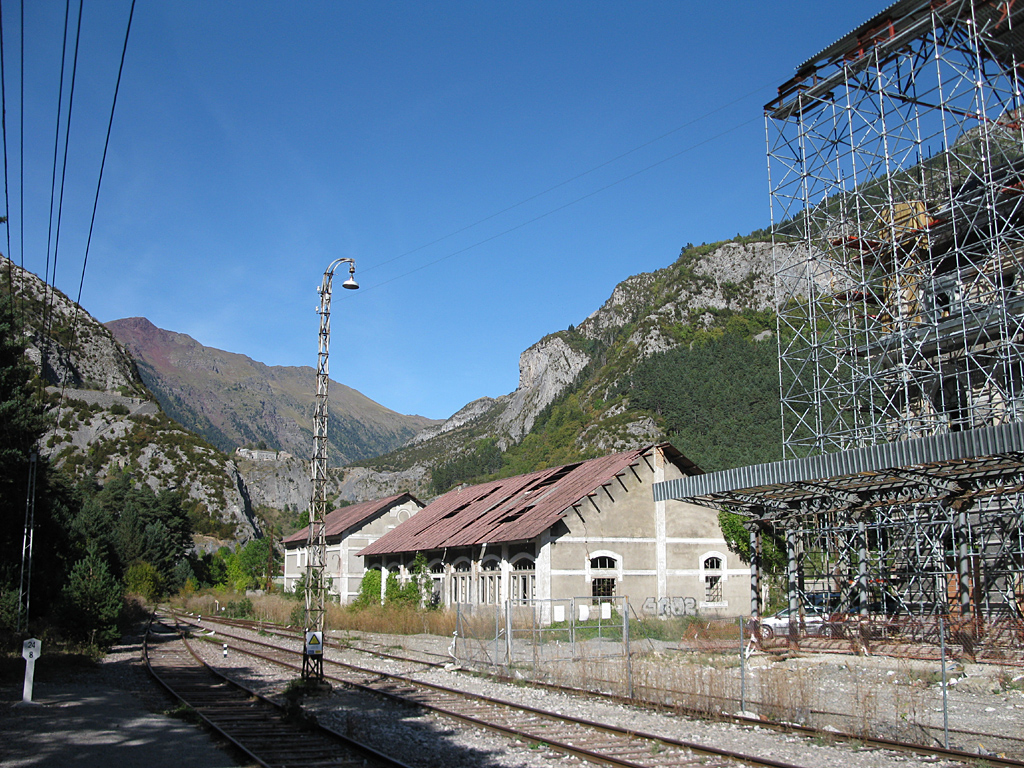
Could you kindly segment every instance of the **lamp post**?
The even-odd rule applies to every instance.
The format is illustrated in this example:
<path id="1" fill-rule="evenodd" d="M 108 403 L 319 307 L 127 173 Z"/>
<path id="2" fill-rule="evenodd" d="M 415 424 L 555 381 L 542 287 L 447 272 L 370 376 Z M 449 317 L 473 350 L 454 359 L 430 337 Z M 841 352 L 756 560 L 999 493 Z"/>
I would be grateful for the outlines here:
<path id="1" fill-rule="evenodd" d="M 328 367 L 330 332 L 330 306 L 334 271 L 342 263 L 349 263 L 349 278 L 342 284 L 345 289 L 355 289 L 359 287 L 354 278 L 355 262 L 352 258 L 338 258 L 330 264 L 324 274 L 322 283 L 318 290 L 320 302 L 317 312 L 320 316 L 319 346 L 313 426 L 314 439 L 311 466 L 312 489 L 307 540 L 307 558 L 304 596 L 305 600 L 305 626 L 302 680 L 314 679 L 321 684 L 323 680 L 323 640 L 326 592 L 324 573 L 326 565 L 325 519 L 327 512 L 327 462 L 328 394 L 329 378 Z"/>

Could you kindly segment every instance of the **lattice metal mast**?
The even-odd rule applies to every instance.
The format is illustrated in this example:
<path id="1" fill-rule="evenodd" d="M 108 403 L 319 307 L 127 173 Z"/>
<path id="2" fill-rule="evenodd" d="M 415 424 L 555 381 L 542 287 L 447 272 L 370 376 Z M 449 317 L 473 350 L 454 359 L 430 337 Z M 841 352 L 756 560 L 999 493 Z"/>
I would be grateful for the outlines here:
<path id="1" fill-rule="evenodd" d="M 327 485 L 329 354 L 330 332 L 330 306 L 334 271 L 340 264 L 349 263 L 349 278 L 342 284 L 345 289 L 357 289 L 358 285 L 354 279 L 355 261 L 350 258 L 339 258 L 332 262 L 325 271 L 322 283 L 318 291 L 320 298 L 318 312 L 320 319 L 315 408 L 313 423 L 314 440 L 311 467 L 312 490 L 307 541 L 307 559 L 304 595 L 305 601 L 305 630 L 323 633 L 324 626 L 325 605 L 327 586 L 325 579 L 326 556 L 325 520 L 328 510 Z M 303 657 L 303 679 L 313 677 L 322 681 L 322 656 L 305 653 Z"/>

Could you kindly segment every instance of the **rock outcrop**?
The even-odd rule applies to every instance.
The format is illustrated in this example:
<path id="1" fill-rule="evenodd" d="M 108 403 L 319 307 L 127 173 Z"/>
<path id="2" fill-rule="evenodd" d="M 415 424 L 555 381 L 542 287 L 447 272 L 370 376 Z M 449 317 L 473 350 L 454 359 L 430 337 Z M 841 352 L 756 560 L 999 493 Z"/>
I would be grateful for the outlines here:
<path id="1" fill-rule="evenodd" d="M 47 388 L 47 406 L 56 423 L 42 441 L 41 453 L 72 475 L 102 483 L 113 474 L 126 468 L 154 490 L 177 489 L 213 520 L 234 527 L 236 540 L 244 542 L 261 534 L 236 466 L 222 453 L 168 418 L 140 378 L 133 360 L 106 327 L 57 290 L 0 256 L 0 273 L 10 269 L 15 311 L 27 332 L 27 357 L 34 362 Z"/>

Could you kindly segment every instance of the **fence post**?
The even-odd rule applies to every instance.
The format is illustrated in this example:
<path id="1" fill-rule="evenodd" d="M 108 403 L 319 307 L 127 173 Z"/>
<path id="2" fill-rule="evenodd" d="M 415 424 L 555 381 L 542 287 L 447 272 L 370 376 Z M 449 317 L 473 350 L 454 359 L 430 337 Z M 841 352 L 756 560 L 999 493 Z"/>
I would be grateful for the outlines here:
<path id="1" fill-rule="evenodd" d="M 627 669 L 627 691 L 629 699 L 633 699 L 634 695 L 630 646 L 630 636 L 629 607 L 628 596 L 625 596 L 623 606 L 623 631 L 625 646 Z"/>
<path id="2" fill-rule="evenodd" d="M 570 623 L 570 638 L 572 659 L 576 661 L 577 653 L 575 638 L 576 613 L 575 608 L 575 598 L 570 598 L 569 608 L 570 610 L 570 615 L 569 619 Z"/>
<path id="3" fill-rule="evenodd" d="M 532 667 L 534 676 L 536 675 L 538 663 L 538 635 L 537 606 L 536 602 L 530 602 L 531 628 L 532 654 L 533 662 Z"/>
<path id="4" fill-rule="evenodd" d="M 496 669 L 499 664 L 499 651 L 500 629 L 500 620 L 501 608 L 500 604 L 496 599 L 495 608 L 495 618 L 494 641 L 494 654 L 493 663 Z"/>
<path id="5" fill-rule="evenodd" d="M 513 640 L 512 636 L 513 632 L 512 615 L 512 601 L 508 598 L 505 602 L 506 612 L 506 641 L 507 667 L 511 668 L 513 661 Z"/>
<path id="6" fill-rule="evenodd" d="M 740 645 L 739 649 L 740 655 L 740 666 L 741 688 L 740 696 L 741 712 L 746 713 L 745 694 L 745 661 L 744 644 L 745 646 L 744 633 L 743 618 L 741 615 L 739 619 L 740 633 Z"/>
<path id="7" fill-rule="evenodd" d="M 944 742 L 944 749 L 949 749 L 948 720 L 947 691 L 946 660 L 944 634 L 944 624 L 943 619 L 940 615 L 939 620 L 940 650 L 940 660 L 942 668 L 942 688 L 943 710 Z"/>

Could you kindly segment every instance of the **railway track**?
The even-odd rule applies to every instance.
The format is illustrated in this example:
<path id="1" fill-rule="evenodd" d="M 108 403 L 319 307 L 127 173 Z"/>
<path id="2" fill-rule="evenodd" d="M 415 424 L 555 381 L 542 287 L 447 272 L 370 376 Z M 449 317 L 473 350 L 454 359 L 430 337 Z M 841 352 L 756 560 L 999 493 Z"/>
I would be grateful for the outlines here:
<path id="1" fill-rule="evenodd" d="M 435 685 L 397 675 L 325 658 L 324 665 L 327 679 L 404 702 L 410 702 L 472 725 L 491 729 L 509 737 L 537 744 L 592 762 L 607 765 L 659 767 L 697 762 L 706 765 L 734 765 L 738 762 L 780 768 L 791 764 L 690 741 L 671 739 L 661 735 L 627 730 Z M 300 669 L 301 659 L 298 642 L 287 648 L 263 639 L 257 640 L 219 630 L 212 640 L 219 644 L 226 642 L 235 651 L 296 670 Z M 975 761 L 979 756 L 962 752 L 880 741 L 874 747 L 963 761 Z M 989 759 L 989 765 L 1024 766 L 1021 762 L 995 757 Z M 278 628 L 269 633 L 291 640 L 293 635 Z M 438 662 L 419 662 L 434 665 Z"/>
<path id="2" fill-rule="evenodd" d="M 942 731 L 940 727 L 932 735 L 936 744 L 913 743 L 881 738 L 871 738 L 859 733 L 844 733 L 833 730 L 826 731 L 794 723 L 769 721 L 741 715 L 729 714 L 727 708 L 739 709 L 739 701 L 720 697 L 711 697 L 721 699 L 722 711 L 710 716 L 705 710 L 692 710 L 676 704 L 669 709 L 680 715 L 703 719 L 713 718 L 717 720 L 747 726 L 753 726 L 830 742 L 842 741 L 860 744 L 870 748 L 884 749 L 947 758 L 958 761 L 979 760 L 979 754 L 955 749 L 945 749 L 940 746 Z M 416 656 L 394 654 L 392 648 L 368 642 L 363 648 L 348 641 L 341 643 L 329 639 L 324 642 L 328 648 L 357 650 L 381 658 L 439 668 L 452 661 L 450 657 L 426 651 L 416 651 Z M 601 699 L 615 703 L 661 710 L 666 708 L 655 699 L 631 698 L 595 690 L 588 690 L 538 681 L 530 681 L 529 686 L 566 695 Z M 217 618 L 204 620 L 208 624 L 212 621 L 233 627 L 260 632 L 290 640 L 301 646 L 301 632 L 287 627 L 240 619 Z M 1024 747 L 1024 740 L 1000 735 L 950 728 L 949 733 L 967 743 L 1012 743 L 1017 747 Z M 990 765 L 1024 766 L 1024 761 L 1002 758 L 996 755 L 984 755 Z M 840 720 L 854 717 L 845 713 L 813 710 L 813 714 L 827 716 Z M 521 685 L 523 681 L 495 675 L 494 679 L 503 682 L 514 682 Z M 749 700 L 748 704 L 757 706 L 757 701 Z"/>
<path id="3" fill-rule="evenodd" d="M 317 766 L 383 768 L 409 768 L 405 763 L 382 754 L 356 741 L 289 712 L 286 708 L 254 693 L 210 668 L 197 657 L 175 628 L 156 623 L 150 627 L 144 647 L 144 654 L 148 670 L 169 692 L 198 715 L 208 726 L 261 766 L 277 768 Z"/>

